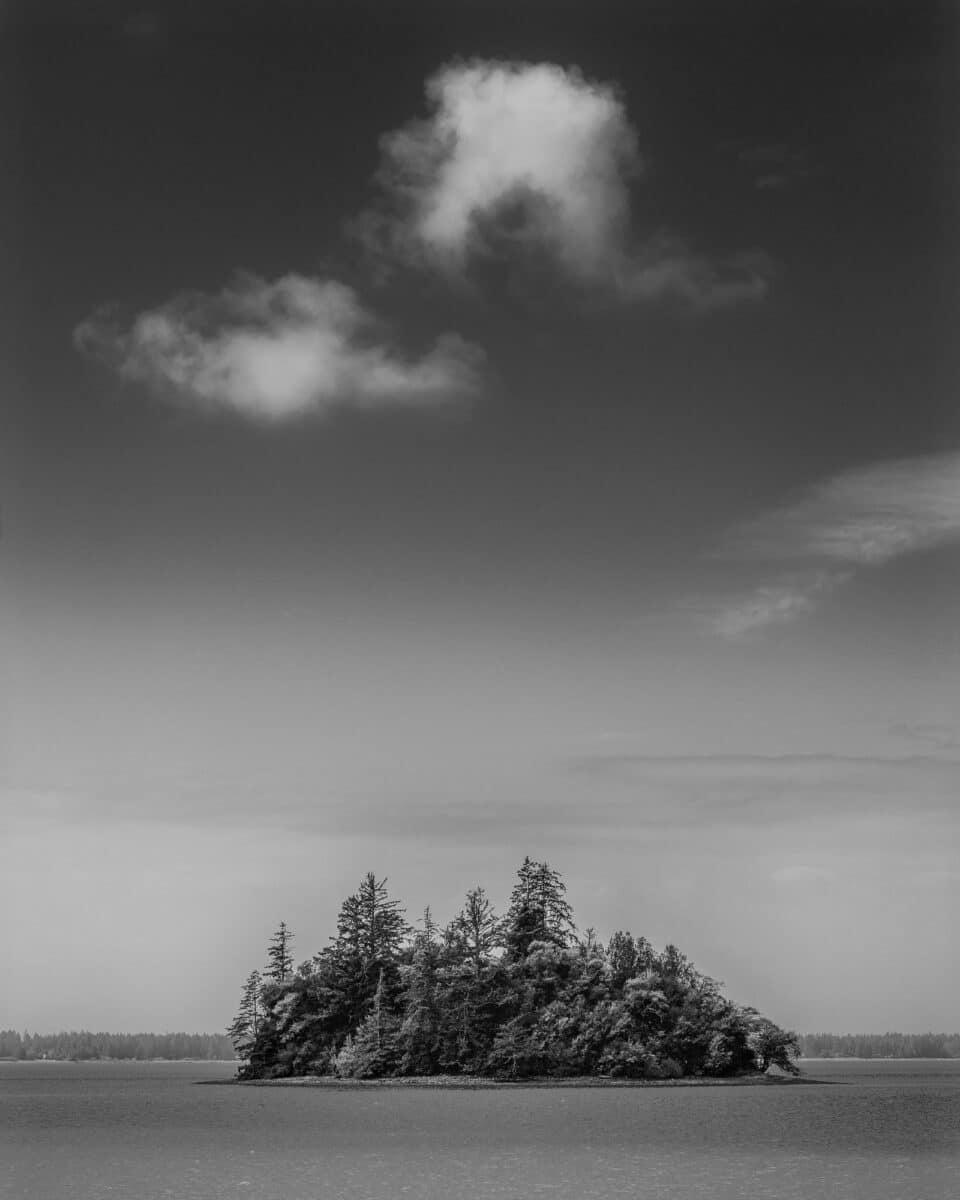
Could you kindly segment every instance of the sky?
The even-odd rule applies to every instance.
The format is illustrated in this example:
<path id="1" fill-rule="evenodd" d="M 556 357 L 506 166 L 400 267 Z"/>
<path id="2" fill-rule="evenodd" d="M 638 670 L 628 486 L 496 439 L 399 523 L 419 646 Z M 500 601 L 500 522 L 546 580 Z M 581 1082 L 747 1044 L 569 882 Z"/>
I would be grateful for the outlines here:
<path id="1" fill-rule="evenodd" d="M 956 1029 L 960 966 L 950 920 L 960 904 L 960 409 L 957 404 L 957 28 L 947 6 L 919 3 L 451 3 L 100 3 L 13 7 L 1 45 L 0 133 L 14 183 L 4 191 L 0 452 L 0 951 L 0 1028 L 223 1029 L 280 919 L 292 926 L 301 960 L 327 943 L 341 902 L 372 869 L 415 919 L 427 904 L 445 922 L 478 882 L 502 909 L 524 854 L 561 870 L 580 927 L 676 943 L 736 999 L 799 1031 Z"/>

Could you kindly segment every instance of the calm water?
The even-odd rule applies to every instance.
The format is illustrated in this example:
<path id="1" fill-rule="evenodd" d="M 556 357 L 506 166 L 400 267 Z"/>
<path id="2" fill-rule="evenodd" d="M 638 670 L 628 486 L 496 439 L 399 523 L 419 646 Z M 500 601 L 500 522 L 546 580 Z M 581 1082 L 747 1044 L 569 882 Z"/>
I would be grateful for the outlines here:
<path id="1" fill-rule="evenodd" d="M 535 1198 L 645 1197 L 660 1200 L 725 1200 L 729 1197 L 882 1200 L 951 1200 L 960 1197 L 960 1062 L 833 1062 L 807 1062 L 805 1073 L 833 1081 L 833 1086 L 489 1091 L 357 1090 L 197 1087 L 194 1080 L 231 1077 L 233 1066 L 216 1064 L 0 1064 L 0 1197 L 46 1200 L 293 1200 Z"/>

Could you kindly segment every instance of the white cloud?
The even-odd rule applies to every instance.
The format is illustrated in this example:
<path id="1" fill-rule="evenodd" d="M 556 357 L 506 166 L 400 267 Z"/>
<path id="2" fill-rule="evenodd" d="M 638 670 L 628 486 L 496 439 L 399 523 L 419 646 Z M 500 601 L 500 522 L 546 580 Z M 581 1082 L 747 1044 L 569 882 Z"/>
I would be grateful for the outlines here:
<path id="1" fill-rule="evenodd" d="M 577 73 L 554 66 L 473 62 L 445 67 L 430 78 L 425 89 L 435 115 L 384 136 L 382 177 L 389 187 L 410 200 L 409 224 L 404 232 L 424 255 L 459 267 L 470 252 L 483 247 L 483 218 L 494 216 L 514 200 L 523 205 L 523 221 L 514 236 L 535 238 L 550 244 L 569 270 L 586 276 L 602 268 L 610 248 L 623 232 L 630 214 L 626 177 L 641 169 L 636 140 L 621 103 L 610 88 L 586 81 Z"/>
<path id="2" fill-rule="evenodd" d="M 793 577 L 770 584 L 763 584 L 742 595 L 728 598 L 718 605 L 706 606 L 702 614 L 716 633 L 730 640 L 736 640 L 763 628 L 787 623 L 811 612 L 821 599 L 848 578 L 848 573 L 815 572 L 809 575 Z"/>
<path id="3" fill-rule="evenodd" d="M 706 614 L 716 633 L 734 639 L 767 626 L 785 623 L 812 611 L 824 598 L 860 570 L 879 567 L 906 554 L 960 543 L 960 453 L 953 452 L 879 463 L 845 471 L 812 487 L 794 503 L 775 510 L 733 529 L 716 553 L 716 557 L 768 564 L 794 563 L 803 570 L 778 575 L 743 595 L 729 598 L 711 607 Z"/>
<path id="4" fill-rule="evenodd" d="M 378 341 L 379 325 L 350 288 L 338 282 L 288 274 L 272 282 L 244 273 L 218 294 L 186 293 L 155 309 L 140 313 L 127 328 L 105 310 L 80 323 L 74 334 L 78 348 L 105 360 L 126 378 L 144 381 L 203 409 L 236 411 L 250 417 L 274 421 L 344 407 L 365 409 L 446 404 L 477 391 L 482 351 L 453 333 L 441 336 L 424 356 L 410 361 Z"/>
<path id="5" fill-rule="evenodd" d="M 723 556 L 777 559 L 817 559 L 863 566 L 881 565 L 905 553 L 960 542 L 960 453 L 950 453 L 889 461 L 847 471 L 818 484 L 793 504 L 774 511 L 744 525 L 732 533 L 722 549 Z"/>
<path id="6" fill-rule="evenodd" d="M 427 80 L 426 93 L 431 115 L 383 136 L 379 178 L 387 203 L 357 223 L 369 243 L 405 260 L 453 274 L 462 271 L 471 259 L 508 247 L 535 247 L 547 251 L 565 272 L 578 281 L 610 287 L 625 298 L 648 299 L 673 296 L 702 308 L 763 296 L 770 268 L 762 255 L 738 255 L 716 262 L 690 252 L 680 240 L 659 235 L 638 249 L 631 245 L 630 181 L 643 173 L 637 137 L 615 88 L 586 79 L 578 70 L 554 65 L 475 60 L 446 65 Z"/>

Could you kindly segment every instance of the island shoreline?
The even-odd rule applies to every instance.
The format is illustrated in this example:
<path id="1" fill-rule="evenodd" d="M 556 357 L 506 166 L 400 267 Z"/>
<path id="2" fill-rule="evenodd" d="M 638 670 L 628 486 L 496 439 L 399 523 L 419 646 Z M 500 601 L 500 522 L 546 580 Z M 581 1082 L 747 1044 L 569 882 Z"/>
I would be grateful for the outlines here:
<path id="1" fill-rule="evenodd" d="M 302 1076 L 273 1079 L 249 1079 L 201 1080 L 196 1083 L 203 1086 L 302 1087 L 341 1090 L 372 1088 L 471 1090 L 539 1088 L 614 1088 L 713 1087 L 748 1086 L 778 1086 L 794 1084 L 831 1084 L 835 1081 L 789 1076 L 770 1076 L 764 1074 L 729 1078 L 707 1077 L 667 1079 L 619 1079 L 592 1077 L 538 1078 L 515 1080 L 480 1077 L 467 1078 L 451 1076 L 390 1077 L 369 1079 L 342 1079 L 330 1076 Z"/>

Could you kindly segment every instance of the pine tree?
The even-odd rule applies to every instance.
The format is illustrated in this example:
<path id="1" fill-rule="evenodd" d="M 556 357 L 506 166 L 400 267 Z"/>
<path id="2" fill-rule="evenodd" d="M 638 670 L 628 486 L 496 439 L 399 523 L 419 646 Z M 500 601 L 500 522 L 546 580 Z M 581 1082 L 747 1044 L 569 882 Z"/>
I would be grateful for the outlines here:
<path id="1" fill-rule="evenodd" d="M 378 881 L 372 873 L 367 873 L 356 894 L 343 901 L 338 919 L 337 935 L 323 957 L 325 972 L 338 999 L 339 1025 L 345 1031 L 353 1031 L 366 1014 L 377 987 L 381 972 L 385 973 L 387 991 L 392 995 L 396 991 L 398 976 L 397 965 L 402 943 L 409 931 L 400 902 L 387 898 L 386 879 Z"/>
<path id="2" fill-rule="evenodd" d="M 404 911 L 399 902 L 388 898 L 385 879 L 378 881 L 370 871 L 364 878 L 356 895 L 359 939 L 361 955 L 368 964 L 395 960 L 405 937 L 411 931 L 404 917 Z"/>
<path id="3" fill-rule="evenodd" d="M 293 972 L 293 959 L 291 951 L 293 934 L 282 920 L 271 941 L 268 951 L 268 965 L 266 969 L 266 977 L 275 982 L 282 983 L 289 979 Z"/>
<path id="4" fill-rule="evenodd" d="M 428 906 L 424 913 L 423 929 L 415 936 L 412 961 L 405 969 L 405 989 L 403 998 L 404 1016 L 400 1031 L 401 1073 L 423 1075 L 434 1073 L 438 1066 L 440 1051 L 440 1013 L 438 1003 L 438 972 L 442 950 L 437 935 L 437 928 Z"/>
<path id="5" fill-rule="evenodd" d="M 465 957 L 472 965 L 474 974 L 478 976 L 491 953 L 502 941 L 502 921 L 497 916 L 483 888 L 479 886 L 468 891 L 463 907 L 449 928 L 451 939 Z"/>
<path id="6" fill-rule="evenodd" d="M 384 972 L 381 970 L 368 1014 L 353 1036 L 349 1072 L 356 1078 L 372 1078 L 395 1073 L 398 1065 L 399 1049 L 399 1019 L 392 1009 L 386 988 Z"/>
<path id="7" fill-rule="evenodd" d="M 506 919 L 508 956 L 515 960 L 524 959 L 533 941 L 544 941 L 563 948 L 569 945 L 575 931 L 572 909 L 565 897 L 566 888 L 559 873 L 546 862 L 535 862 L 527 856 L 519 869 Z"/>
<path id="8" fill-rule="evenodd" d="M 227 1031 L 239 1058 L 246 1060 L 250 1058 L 259 1035 L 262 1016 L 261 998 L 262 978 L 259 972 L 255 970 L 249 974 L 244 986 L 239 1011 Z"/>
<path id="9" fill-rule="evenodd" d="M 343 902 L 338 918 L 337 934 L 334 940 L 334 950 L 343 957 L 357 959 L 366 966 L 377 962 L 395 960 L 405 937 L 410 930 L 404 918 L 404 911 L 398 901 L 387 898 L 386 879 L 378 881 L 372 871 L 365 876 L 357 892 Z"/>

